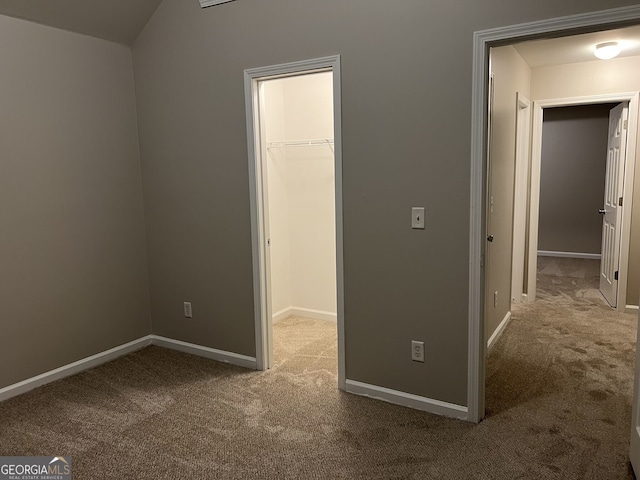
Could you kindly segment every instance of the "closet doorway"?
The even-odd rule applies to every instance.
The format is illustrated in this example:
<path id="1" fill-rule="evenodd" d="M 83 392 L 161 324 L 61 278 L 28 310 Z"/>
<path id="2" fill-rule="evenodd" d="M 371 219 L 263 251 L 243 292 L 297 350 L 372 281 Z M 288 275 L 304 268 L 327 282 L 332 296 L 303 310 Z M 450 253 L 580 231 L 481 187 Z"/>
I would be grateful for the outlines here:
<path id="1" fill-rule="evenodd" d="M 256 357 L 258 369 L 265 370 L 274 366 L 274 342 L 283 352 L 283 335 L 293 335 L 291 342 L 299 342 L 302 337 L 312 337 L 317 330 L 337 332 L 338 386 L 344 389 L 344 309 L 342 253 L 342 214 L 339 56 L 249 70 L 245 71 L 245 85 L 250 174 L 256 332 Z"/>

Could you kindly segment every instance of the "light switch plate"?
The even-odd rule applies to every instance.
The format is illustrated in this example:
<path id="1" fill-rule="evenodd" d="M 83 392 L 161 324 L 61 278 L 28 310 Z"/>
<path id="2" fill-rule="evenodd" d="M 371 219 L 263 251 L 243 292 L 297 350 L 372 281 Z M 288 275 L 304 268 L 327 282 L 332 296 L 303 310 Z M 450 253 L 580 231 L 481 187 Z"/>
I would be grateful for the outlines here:
<path id="1" fill-rule="evenodd" d="M 425 229 L 425 207 L 412 207 L 412 229 Z"/>

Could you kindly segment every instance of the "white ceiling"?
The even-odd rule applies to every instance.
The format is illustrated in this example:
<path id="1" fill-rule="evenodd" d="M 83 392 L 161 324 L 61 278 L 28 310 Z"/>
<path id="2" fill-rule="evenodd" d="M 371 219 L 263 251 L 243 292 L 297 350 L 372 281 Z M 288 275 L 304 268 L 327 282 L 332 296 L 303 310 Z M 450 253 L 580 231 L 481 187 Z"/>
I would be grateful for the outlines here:
<path id="1" fill-rule="evenodd" d="M 553 65 L 591 61 L 599 61 L 592 53 L 596 44 L 611 41 L 619 41 L 623 49 L 618 57 L 635 56 L 640 55 L 640 25 L 626 28 L 545 40 L 531 41 L 513 45 L 519 53 L 531 68 Z"/>
<path id="2" fill-rule="evenodd" d="M 92 36 L 128 45 L 132 45 L 162 0 L 0 0 L 0 15 L 4 15 L 28 20 L 37 23 Z"/>

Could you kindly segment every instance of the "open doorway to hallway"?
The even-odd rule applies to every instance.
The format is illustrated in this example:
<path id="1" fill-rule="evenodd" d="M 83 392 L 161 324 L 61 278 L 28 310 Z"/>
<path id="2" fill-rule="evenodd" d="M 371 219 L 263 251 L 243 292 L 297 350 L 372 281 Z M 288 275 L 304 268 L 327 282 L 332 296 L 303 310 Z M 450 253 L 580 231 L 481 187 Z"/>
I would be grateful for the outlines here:
<path id="1" fill-rule="evenodd" d="M 637 314 L 623 313 L 627 305 L 638 298 L 630 292 L 636 273 L 630 266 L 622 311 L 612 310 L 599 292 L 601 272 L 598 258 L 570 258 L 558 256 L 558 252 L 596 254 L 592 246 L 566 247 L 553 246 L 559 239 L 538 237 L 538 233 L 553 236 L 554 232 L 544 231 L 546 221 L 556 222 L 561 210 L 580 193 L 579 189 L 567 198 L 561 196 L 571 188 L 567 180 L 585 174 L 584 165 L 569 168 L 569 176 L 561 177 L 558 158 L 547 170 L 552 183 L 546 198 L 540 190 L 545 170 L 530 164 L 528 171 L 529 216 L 525 222 L 526 248 L 536 261 L 524 263 L 523 290 L 529 298 L 511 300 L 512 276 L 515 214 L 513 189 L 517 179 L 515 162 L 518 98 L 527 97 L 536 112 L 532 117 L 534 131 L 537 117 L 542 127 L 543 108 L 575 106 L 579 97 L 601 96 L 596 103 L 612 103 L 601 108 L 608 110 L 621 104 L 621 100 L 636 98 L 640 85 L 633 83 L 631 70 L 639 61 L 629 56 L 608 64 L 589 59 L 554 64 L 550 59 L 557 58 L 552 40 L 544 40 L 546 58 L 534 56 L 528 46 L 520 50 L 518 45 L 494 48 L 491 53 L 492 91 L 486 207 L 488 236 L 485 287 L 485 338 L 490 348 L 486 366 L 486 410 L 489 417 L 517 414 L 534 415 L 541 425 L 531 432 L 546 441 L 558 434 L 574 449 L 589 449 L 588 445 L 570 441 L 569 437 L 580 430 L 580 420 L 588 417 L 613 427 L 612 433 L 619 441 L 615 449 L 625 456 L 630 412 L 628 407 L 633 380 Z M 578 207 L 590 208 L 600 226 L 595 233 L 598 248 L 602 237 L 602 219 L 597 211 L 604 208 L 605 186 L 612 186 L 608 179 L 625 172 L 618 166 L 606 168 L 607 148 L 602 153 L 599 202 L 595 207 L 583 199 L 577 202 Z M 560 224 L 575 242 L 587 242 L 586 234 L 564 219 Z M 626 197 L 633 191 L 634 177 L 633 173 L 610 197 Z M 636 109 L 630 127 L 637 133 L 637 113 Z M 631 219 L 633 202 L 625 203 L 624 208 Z M 532 241 L 531 222 L 535 222 L 535 236 Z M 542 216 L 547 207 L 551 208 L 550 217 Z M 636 146 L 634 142 L 630 150 L 635 159 Z M 597 83 L 606 76 L 610 83 Z M 534 283 L 525 281 L 533 275 Z M 552 469 L 557 459 L 550 459 Z M 544 149 L 544 139 L 538 149 Z M 540 194 L 535 198 L 535 187 Z"/>
<path id="2" fill-rule="evenodd" d="M 633 209 L 633 195 L 635 180 L 638 87 L 633 76 L 640 57 L 632 56 L 606 61 L 587 58 L 575 58 L 566 53 L 580 44 L 589 45 L 605 33 L 585 35 L 491 48 L 491 68 L 492 78 L 487 176 L 486 215 L 487 237 L 485 283 L 485 339 L 490 347 L 511 319 L 511 303 L 535 300 L 536 267 L 538 252 L 559 252 L 561 248 L 538 248 L 538 221 L 544 222 L 540 208 L 546 208 L 540 189 L 543 114 L 553 107 L 573 107 L 583 104 L 618 104 L 629 102 L 630 117 L 619 122 L 629 128 L 629 162 L 615 165 L 608 181 L 601 181 L 601 188 L 611 183 L 612 206 L 603 205 L 604 193 L 598 205 L 592 204 L 588 214 L 595 223 L 603 221 L 597 210 L 616 211 L 618 230 L 621 240 L 612 243 L 620 249 L 603 264 L 614 293 L 607 297 L 620 311 L 637 309 L 640 286 L 640 269 L 629 263 L 629 259 L 640 255 L 640 242 L 632 242 L 632 238 L 640 238 L 640 225 L 631 221 L 633 217 L 640 216 L 640 208 Z M 517 132 L 520 125 L 523 99 L 531 106 L 531 156 L 525 167 L 523 181 L 516 165 Z M 550 207 L 557 213 L 575 201 L 575 194 L 562 204 L 557 199 Z M 640 29 L 634 28 L 630 30 L 617 30 L 607 34 L 640 36 Z M 540 43 L 543 52 L 555 52 L 557 41 L 563 54 L 542 55 L 532 46 Z M 583 175 L 586 169 L 574 168 L 573 177 Z M 604 151 L 601 165 L 605 165 L 609 156 Z M 523 286 L 521 292 L 515 291 L 514 284 Z M 555 188 L 555 193 L 562 193 L 566 180 L 561 188 Z M 617 207 L 623 196 L 626 201 L 622 207 Z M 584 203 L 577 205 L 587 210 L 589 206 Z M 564 222 L 562 227 L 571 227 L 570 222 Z M 608 78 L 608 83 L 602 84 L 601 78 Z M 574 236 L 583 236 L 582 232 L 573 232 Z M 607 235 L 595 234 L 606 240 Z M 517 250 L 521 253 L 518 265 Z M 518 202 L 526 204 L 524 209 Z M 557 173 L 553 178 L 559 180 Z"/>

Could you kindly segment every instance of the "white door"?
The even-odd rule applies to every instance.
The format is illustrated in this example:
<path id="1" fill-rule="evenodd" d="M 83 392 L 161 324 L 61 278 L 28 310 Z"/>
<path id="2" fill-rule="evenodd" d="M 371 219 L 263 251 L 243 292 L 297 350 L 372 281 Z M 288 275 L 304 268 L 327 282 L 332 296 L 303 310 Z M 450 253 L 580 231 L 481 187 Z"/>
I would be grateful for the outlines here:
<path id="1" fill-rule="evenodd" d="M 609 122 L 609 133 L 607 150 L 604 207 L 599 211 L 603 215 L 600 290 L 605 298 L 613 308 L 617 306 L 618 280 L 618 271 L 620 248 L 620 228 L 622 216 L 622 189 L 624 176 L 627 130 L 628 104 L 622 103 L 610 111 Z"/>
<path id="2" fill-rule="evenodd" d="M 640 349 L 636 350 L 635 374 L 634 389 L 632 407 L 632 423 L 630 443 L 630 459 L 637 478 L 640 474 Z M 640 329 L 638 329 L 638 335 L 637 344 L 640 345 Z"/>

